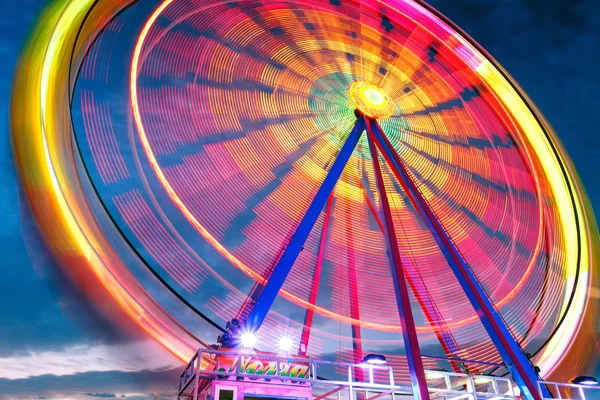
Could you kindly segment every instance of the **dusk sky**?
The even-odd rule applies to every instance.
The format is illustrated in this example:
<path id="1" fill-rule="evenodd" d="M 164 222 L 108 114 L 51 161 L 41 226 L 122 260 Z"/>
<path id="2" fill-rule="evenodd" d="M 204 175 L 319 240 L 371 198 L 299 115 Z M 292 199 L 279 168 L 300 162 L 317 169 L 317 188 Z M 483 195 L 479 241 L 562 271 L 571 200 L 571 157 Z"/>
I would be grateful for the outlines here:
<path id="1" fill-rule="evenodd" d="M 103 318 L 64 277 L 45 250 L 21 196 L 11 151 L 8 112 L 12 76 L 21 48 L 38 16 L 48 2 L 44 0 L 0 0 L 0 69 L 0 133 L 0 214 L 3 219 L 0 229 L 1 247 L 0 266 L 0 398 L 92 398 L 96 397 L 173 398 L 182 365 L 158 345 L 143 337 L 133 337 Z M 597 75 L 600 62 L 600 2 L 592 0 L 430 0 L 431 4 L 455 22 L 491 53 L 522 87 L 554 128 L 575 164 L 596 212 L 600 214 L 600 189 L 597 176 L 600 163 L 600 138 L 598 134 L 600 123 L 600 81 Z"/>

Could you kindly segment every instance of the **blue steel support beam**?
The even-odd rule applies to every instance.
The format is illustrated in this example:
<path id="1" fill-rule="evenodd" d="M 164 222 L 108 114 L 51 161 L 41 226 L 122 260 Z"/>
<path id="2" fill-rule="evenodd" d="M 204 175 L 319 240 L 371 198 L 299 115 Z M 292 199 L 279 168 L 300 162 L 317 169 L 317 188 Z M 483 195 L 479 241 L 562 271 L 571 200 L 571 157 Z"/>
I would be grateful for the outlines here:
<path id="1" fill-rule="evenodd" d="M 264 287 L 245 323 L 246 328 L 255 331 L 259 329 L 286 279 L 292 267 L 304 245 L 332 191 L 365 129 L 365 123 L 362 118 L 357 120 L 347 139 L 314 198 L 287 247 L 276 266 L 270 278 Z"/>
<path id="2" fill-rule="evenodd" d="M 429 229 L 466 294 L 498 351 L 511 375 L 521 390 L 523 396 L 529 399 L 542 400 L 538 387 L 537 382 L 541 380 L 532 363 L 526 356 L 476 277 L 458 249 L 411 178 L 409 173 L 376 120 L 368 120 L 368 133 L 372 132 L 376 144 L 420 216 Z M 549 398 L 553 397 L 544 385 L 542 385 L 543 398 Z"/>
<path id="3" fill-rule="evenodd" d="M 430 398 L 414 320 L 412 312 L 404 267 L 399 252 L 396 234 L 386 190 L 381 171 L 378 152 L 374 142 L 373 134 L 370 127 L 367 123 L 369 145 L 376 182 L 380 197 L 381 214 L 383 222 L 384 237 L 387 245 L 388 259 L 393 280 L 405 348 L 415 400 L 429 400 Z"/>

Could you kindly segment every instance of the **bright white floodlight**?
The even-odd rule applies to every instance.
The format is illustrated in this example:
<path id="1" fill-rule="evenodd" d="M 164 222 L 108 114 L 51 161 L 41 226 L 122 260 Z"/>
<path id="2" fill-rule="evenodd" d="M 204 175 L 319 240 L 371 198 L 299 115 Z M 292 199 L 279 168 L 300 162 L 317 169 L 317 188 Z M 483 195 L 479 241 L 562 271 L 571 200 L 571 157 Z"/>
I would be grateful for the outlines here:
<path id="1" fill-rule="evenodd" d="M 292 339 L 288 336 L 284 334 L 279 340 L 278 344 L 279 352 L 283 354 L 290 354 L 293 348 L 293 343 Z"/>
<path id="2" fill-rule="evenodd" d="M 243 332 L 240 338 L 240 343 L 242 348 L 251 349 L 256 345 L 257 339 L 254 333 L 250 332 Z"/>

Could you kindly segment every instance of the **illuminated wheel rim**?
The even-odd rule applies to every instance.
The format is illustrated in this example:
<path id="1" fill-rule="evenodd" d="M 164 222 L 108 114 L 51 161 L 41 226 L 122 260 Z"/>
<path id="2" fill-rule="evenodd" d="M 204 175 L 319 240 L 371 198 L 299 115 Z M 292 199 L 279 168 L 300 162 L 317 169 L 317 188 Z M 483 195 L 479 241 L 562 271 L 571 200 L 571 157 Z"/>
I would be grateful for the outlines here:
<path id="1" fill-rule="evenodd" d="M 309 11 L 301 2 L 271 2 L 268 8 L 256 0 L 234 8 L 228 2 L 185 8 L 177 1 L 166 1 L 157 8 L 145 25 L 134 52 L 130 79 L 133 113 L 142 148 L 155 175 L 171 202 L 194 228 L 225 259 L 255 282 L 290 234 L 314 190 L 318 186 L 352 124 L 356 106 L 347 90 L 362 81 L 384 89 L 392 103 L 371 97 L 371 102 L 387 105 L 370 116 L 391 117 L 381 124 L 416 178 L 419 186 L 511 327 L 526 344 L 546 329 L 558 328 L 538 357 L 543 371 L 550 371 L 564 358 L 589 309 L 586 298 L 591 282 L 590 269 L 594 252 L 583 196 L 575 191 L 578 182 L 541 122 L 494 64 L 434 14 L 413 2 L 396 2 L 376 19 L 375 4 L 356 9 L 351 4 L 342 12 L 336 2 L 315 2 Z M 382 332 L 399 331 L 386 284 L 366 280 L 370 272 L 387 279 L 382 239 L 376 239 L 377 230 L 370 226 L 367 206 L 370 173 L 360 143 L 335 195 L 333 239 L 336 254 L 352 254 L 362 261 L 357 271 L 363 283 L 361 317 L 356 319 L 347 308 L 347 278 L 332 282 L 330 303 L 313 306 L 321 317 Z M 442 262 L 441 256 L 424 234 L 421 225 L 399 197 L 393 207 L 403 236 L 398 239 L 407 257 L 420 266 L 425 281 L 440 295 L 436 298 L 454 330 L 466 340 L 482 333 L 474 313 L 449 300 L 462 298 L 456 286 L 450 285 L 451 274 L 434 266 Z M 179 63 L 177 49 L 168 59 L 161 53 L 165 48 L 178 49 L 183 56 L 186 42 L 180 35 L 184 24 L 196 24 L 221 40 L 265 43 L 263 59 L 273 59 L 289 69 L 263 67 L 260 79 L 255 76 L 257 60 L 239 60 L 233 44 L 209 47 L 205 42 L 197 53 L 200 64 L 187 69 Z M 312 273 L 316 241 L 308 241 L 305 259 L 300 258 L 283 290 L 281 300 L 301 309 L 310 308 L 303 279 Z M 277 179 L 279 191 L 268 192 L 272 199 L 251 209 L 257 217 L 245 225 L 246 242 L 234 246 L 237 233 L 224 231 L 235 215 L 230 209 Z M 191 295 L 212 274 L 222 274 L 217 265 L 193 275 L 167 262 L 154 248 L 153 267 L 176 287 Z M 144 201 L 130 193 L 114 195 L 115 212 L 147 251 L 152 246 L 134 226 L 133 209 Z M 228 298 L 197 305 L 223 320 L 231 317 L 244 292 L 237 287 Z M 314 140 L 309 149 L 299 153 L 287 176 L 266 176 L 278 158 L 285 158 L 305 140 Z M 191 85 L 200 87 L 176 94 L 175 85 L 162 84 L 163 95 L 153 94 L 151 78 L 195 76 Z M 139 323 L 168 348 L 182 356 L 184 335 L 158 331 L 144 320 Z M 129 172 L 117 161 L 102 166 L 100 149 L 89 144 L 99 174 L 119 180 Z M 49 187 L 62 193 L 67 205 L 82 200 L 65 195 L 65 188 L 51 182 L 74 180 L 66 165 L 59 169 L 58 178 L 48 178 Z M 174 114 L 181 118 L 172 124 L 159 120 L 175 98 L 195 107 Z M 197 182 L 210 182 L 217 197 L 189 196 Z M 204 159 L 194 153 L 177 155 L 205 133 Z M 134 292 L 121 281 L 104 281 L 117 299 Z M 246 73 L 245 81 L 263 85 L 263 89 L 226 91 L 227 84 L 245 82 L 238 73 Z M 359 47 L 353 41 L 360 36 L 381 43 L 385 34 L 387 52 L 377 54 L 368 39 Z M 276 120 L 261 127 L 270 134 L 247 139 L 244 134 L 257 128 L 251 121 Z M 497 360 L 488 345 L 469 347 L 469 354 Z M 274 332 L 287 322 L 276 306 L 269 330 Z M 314 65 L 285 53 L 322 53 Z M 530 300 L 522 293 L 543 289 L 547 296 L 544 302 Z M 23 171 L 33 164 L 48 171 L 44 157 L 36 162 L 20 158 Z M 363 18 L 360 31 L 334 28 Z M 213 209 L 225 197 L 229 201 L 219 209 L 226 219 L 202 211 Z M 266 33 L 258 30 L 257 20 L 276 22 Z M 121 271 L 114 265 L 97 265 L 96 273 Z M 534 306 L 540 306 L 532 317 L 514 315 Z M 157 127 L 171 129 L 177 124 L 179 130 L 164 138 Z M 418 328 L 425 338 L 431 337 L 431 328 L 422 322 Z M 469 134 L 456 134 L 457 120 L 470 129 Z M 252 258 L 250 249 L 266 249 L 262 259 Z M 273 104 L 260 95 L 270 86 Z M 332 258 L 331 277 L 342 272 Z M 16 150 L 28 148 L 15 136 Z M 568 318 L 550 309 L 568 309 Z M 50 246 L 58 246 L 55 237 L 47 234 Z M 160 309 L 148 312 L 161 321 Z M 133 306 L 125 300 L 119 304 L 126 310 Z M 353 227 L 351 246 L 348 237 L 348 227 Z M 69 214 L 64 205 L 58 217 Z M 502 211 L 510 217 L 495 220 Z M 350 72 L 344 75 L 344 58 Z M 234 142 L 226 135 L 235 131 Z M 194 175 L 203 179 L 180 179 Z M 55 131 L 45 126 L 45 135 Z M 168 156 L 180 157 L 174 164 Z M 409 34 L 402 43 L 396 38 Z M 76 228 L 67 224 L 66 233 Z M 517 217 L 528 222 L 516 224 Z"/>

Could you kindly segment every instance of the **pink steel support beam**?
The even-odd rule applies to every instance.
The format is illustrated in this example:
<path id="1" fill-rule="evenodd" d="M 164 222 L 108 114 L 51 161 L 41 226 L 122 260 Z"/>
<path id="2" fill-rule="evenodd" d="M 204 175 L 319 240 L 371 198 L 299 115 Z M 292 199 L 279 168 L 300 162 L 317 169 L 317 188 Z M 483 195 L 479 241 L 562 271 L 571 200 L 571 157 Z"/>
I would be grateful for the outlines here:
<path id="1" fill-rule="evenodd" d="M 315 306 L 318 293 L 322 268 L 322 265 L 329 225 L 333 198 L 333 194 L 331 194 L 326 205 L 326 209 L 317 258 L 313 279 L 309 301 L 311 305 Z M 314 314 L 314 308 L 307 308 L 300 343 L 298 354 L 303 356 L 306 355 L 311 331 Z"/>
<path id="2" fill-rule="evenodd" d="M 402 331 L 411 378 L 412 385 L 416 400 L 430 400 L 426 378 L 413 317 L 403 264 L 399 252 L 395 229 L 379 162 L 379 157 L 371 127 L 367 120 L 368 139 L 377 185 L 379 191 L 382 214 L 385 230 L 384 236 L 387 242 L 388 256 L 391 271 L 394 278 L 394 283 Z"/>
<path id="3" fill-rule="evenodd" d="M 459 347 L 426 286 L 421 275 L 416 267 L 413 263 L 410 262 L 405 264 L 405 269 L 407 273 L 406 278 L 425 315 L 433 329 L 444 351 L 448 358 L 457 357 Z M 356 179 L 357 185 L 363 189 L 368 207 L 372 214 L 382 233 L 385 232 L 383 224 L 369 196 L 368 196 L 359 179 Z M 464 372 L 456 361 L 450 360 L 450 364 L 455 372 Z"/>

